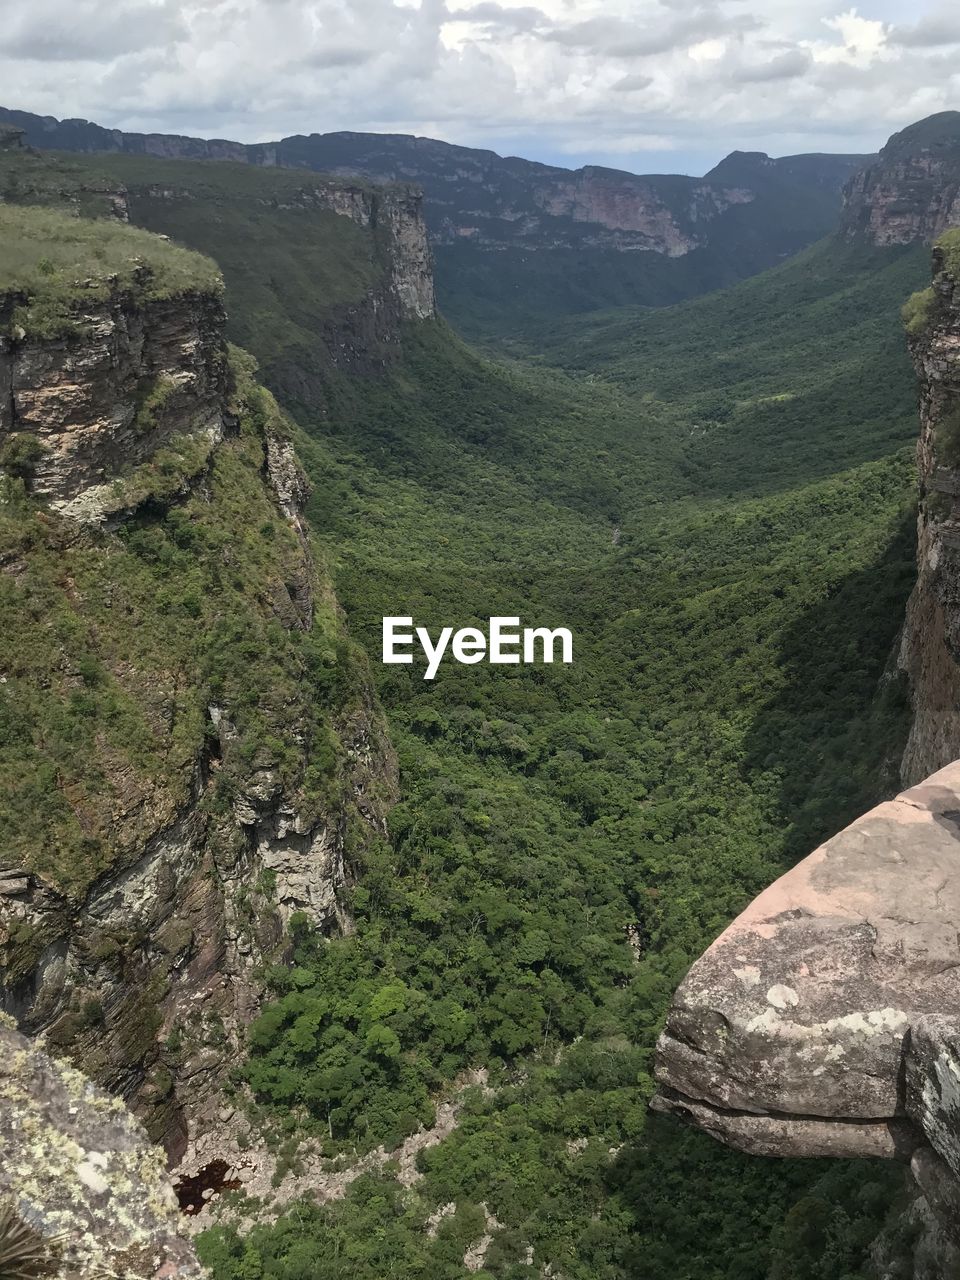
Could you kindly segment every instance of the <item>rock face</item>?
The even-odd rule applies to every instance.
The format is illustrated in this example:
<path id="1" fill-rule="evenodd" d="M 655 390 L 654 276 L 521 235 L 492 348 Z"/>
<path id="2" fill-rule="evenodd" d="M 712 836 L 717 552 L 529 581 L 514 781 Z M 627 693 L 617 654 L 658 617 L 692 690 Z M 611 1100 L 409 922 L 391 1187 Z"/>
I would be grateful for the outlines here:
<path id="1" fill-rule="evenodd" d="M 0 327 L 12 335 L 0 337 L 0 439 L 24 432 L 35 438 L 44 449 L 33 473 L 33 491 L 61 507 L 93 488 L 106 490 L 122 471 L 145 461 L 174 436 L 202 436 L 215 443 L 223 434 L 227 376 L 223 334 L 225 319 L 221 299 L 214 293 L 186 292 L 172 298 L 150 300 L 139 295 L 149 289 L 149 270 L 145 266 L 137 293 L 114 286 L 106 300 L 96 299 L 78 311 L 69 331 L 55 339 L 25 334 L 2 318 L 15 307 L 16 297 L 0 297 Z"/>
<path id="2" fill-rule="evenodd" d="M 891 1240 L 880 1239 L 874 1252 L 879 1274 L 929 1280 L 960 1274 L 960 781 L 960 307 L 956 253 L 960 234 L 953 232 L 934 251 L 934 287 L 910 301 L 905 314 L 920 387 L 918 580 L 908 607 L 899 658 L 912 686 L 913 723 L 901 770 L 910 789 L 867 813 L 800 863 L 756 899 L 693 966 L 676 995 L 657 1049 L 658 1107 L 690 1121 L 730 1145 L 761 1156 L 882 1156 L 909 1161 L 917 1190 L 901 1224 L 915 1241 L 908 1273 Z"/>
<path id="3" fill-rule="evenodd" d="M 960 745 L 960 457 L 954 435 L 955 423 L 960 422 L 960 287 L 942 249 L 934 250 L 933 290 L 920 300 L 923 310 L 911 326 L 909 344 L 918 376 L 920 395 L 920 434 L 917 450 L 921 500 L 918 521 L 918 581 L 909 601 L 900 654 L 900 664 L 910 679 L 913 713 L 911 728 L 902 766 L 904 781 L 913 781 L 957 756 Z"/>
<path id="4" fill-rule="evenodd" d="M 960 1031 L 956 978 L 960 967 L 960 763 L 954 763 L 891 801 L 883 803 L 822 846 L 758 897 L 694 966 L 677 993 L 658 1050 L 659 1106 L 689 1115 L 730 1144 L 761 1155 L 908 1156 L 924 1134 L 931 1140 L 934 1087 L 928 1081 L 951 1068 L 938 1066 L 928 1020 L 942 1019 L 938 1035 Z M 904 1087 L 904 1071 L 927 1079 L 929 1086 Z"/>
<path id="5" fill-rule="evenodd" d="M 346 132 L 292 136 L 275 142 L 246 145 L 225 141 L 109 130 L 87 121 L 56 119 L 0 108 L 0 121 L 23 129 L 30 146 L 78 153 L 124 155 L 182 161 L 234 161 L 254 167 L 336 174 L 344 185 L 358 178 L 378 184 L 415 184 L 424 191 L 424 216 L 436 259 L 441 307 L 449 319 L 469 333 L 513 328 L 522 314 L 552 320 L 556 314 L 631 303 L 663 305 L 715 288 L 769 267 L 836 229 L 843 185 L 871 156 L 811 155 L 774 159 L 761 153 L 735 152 L 703 177 L 637 174 L 596 166 L 572 170 L 419 137 Z M 414 314 L 426 314 L 432 306 L 432 290 L 399 291 Z M 359 334 L 369 332 L 371 317 L 357 317 Z"/>
<path id="6" fill-rule="evenodd" d="M 418 183 L 427 194 L 427 217 L 434 243 L 451 244 L 463 239 L 476 240 L 494 249 L 521 245 L 529 249 L 592 245 L 681 256 L 705 242 L 708 225 L 732 206 L 764 198 L 766 183 L 773 178 L 803 188 L 817 187 L 837 195 L 850 175 L 871 157 L 830 155 L 791 157 L 777 161 L 759 153 L 735 153 L 703 179 L 669 175 L 645 176 L 594 166 L 570 170 L 419 137 L 346 132 L 292 136 L 276 142 L 244 145 L 227 141 L 109 130 L 83 120 L 63 120 L 0 109 L 0 119 L 24 130 L 30 143 L 38 147 L 87 152 L 122 152 L 168 158 L 232 160 L 258 165 L 303 168 L 382 181 Z"/>
<path id="7" fill-rule="evenodd" d="M 70 622 L 59 635 L 53 663 L 37 675 L 9 645 L 0 649 L 4 711 L 48 695 L 67 703 L 85 688 L 79 643 L 92 626 L 99 684 L 135 705 L 140 735 L 126 756 L 104 728 L 91 743 L 89 760 L 67 762 L 58 742 L 39 747 L 68 831 L 78 832 L 77 857 L 49 849 L 16 807 L 2 814 L 5 838 L 0 853 L 0 1008 L 130 1104 L 175 1162 L 197 1134 L 216 1122 L 217 1094 L 262 996 L 261 967 L 285 955 L 285 926 L 297 911 L 327 934 L 349 926 L 342 900 L 346 833 L 382 832 L 394 784 L 392 754 L 368 689 L 328 712 L 312 702 L 305 655 L 346 645 L 331 588 L 314 562 L 299 513 L 310 489 L 293 450 L 289 428 L 269 394 L 253 382 L 249 357 L 227 354 L 224 310 L 217 292 L 189 290 L 151 301 L 146 286 L 135 298 L 121 290 L 78 310 L 67 333 L 25 335 L 12 328 L 0 348 L 1 447 L 29 435 L 44 445 L 29 484 L 42 509 L 27 508 L 22 529 L 0 548 L 0 591 L 16 613 L 51 607 Z M 183 536 L 192 550 L 166 578 L 173 590 L 187 589 L 204 567 L 221 606 L 248 629 L 246 661 L 215 702 L 163 600 L 141 601 L 128 589 L 138 556 L 113 529 L 137 509 L 138 534 L 168 548 Z M 165 445 L 184 436 L 202 440 L 201 467 L 173 487 L 166 481 Z M 117 641 L 110 616 L 142 610 L 141 625 L 161 642 Z M 129 476 L 156 459 L 161 488 L 141 491 L 142 509 L 127 497 Z M 74 862 L 95 848 L 95 868 L 82 876 Z M 413 310 L 431 300 L 414 289 L 406 304 Z M 267 689 L 256 683 L 259 670 L 275 680 Z M 101 518 L 79 529 L 72 516 Z M 83 587 L 73 576 L 96 565 Z"/>
<path id="8" fill-rule="evenodd" d="M 94 1087 L 80 1072 L 51 1058 L 10 1027 L 0 1023 L 0 1205 L 12 1210 L 14 1223 L 28 1229 L 59 1277 L 86 1278 L 121 1274 L 131 1280 L 187 1280 L 204 1274 L 189 1243 L 179 1233 L 177 1202 L 165 1172 L 162 1152 L 154 1148 L 122 1102 Z"/>
<path id="9" fill-rule="evenodd" d="M 874 163 L 855 175 L 846 193 L 842 229 L 848 239 L 865 239 L 878 247 L 932 241 L 944 231 L 960 224 L 960 112 L 942 112 L 893 135 Z"/>

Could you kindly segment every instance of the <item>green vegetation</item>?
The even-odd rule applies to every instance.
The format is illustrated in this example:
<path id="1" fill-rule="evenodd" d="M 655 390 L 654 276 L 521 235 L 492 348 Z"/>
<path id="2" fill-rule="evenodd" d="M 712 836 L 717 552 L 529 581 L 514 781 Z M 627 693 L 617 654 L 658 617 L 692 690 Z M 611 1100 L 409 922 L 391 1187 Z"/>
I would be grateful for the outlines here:
<path id="1" fill-rule="evenodd" d="M 85 303 L 106 298 L 115 289 L 130 290 L 147 299 L 165 297 L 196 289 L 219 289 L 219 272 L 210 260 L 123 223 L 76 218 L 56 210 L 32 206 L 0 206 L 0 292 L 23 296 L 11 314 L 10 324 L 36 336 L 54 336 L 71 326 L 77 308 Z"/>
<path id="2" fill-rule="evenodd" d="M 370 288 L 383 279 L 389 268 L 377 235 L 323 206 L 323 192 L 336 182 L 310 172 L 270 169 L 226 162 L 158 161 L 144 157 L 115 155 L 72 160 L 75 183 L 91 166 L 125 188 L 133 220 L 214 257 L 228 280 L 226 303 L 230 320 L 230 336 L 240 347 L 257 348 L 258 359 L 267 371 L 277 366 L 302 372 L 330 360 L 325 347 L 317 335 L 333 336 L 331 327 L 347 306 L 362 299 Z M 166 193 L 160 200 L 154 194 L 160 176 Z M 350 185 L 362 192 L 371 188 L 353 178 Z"/>
<path id="3" fill-rule="evenodd" d="M 0 575 L 0 624 L 5 638 L 0 705 L 0 839 L 10 858 L 76 897 L 115 859 L 171 819 L 187 800 L 209 728 L 207 708 L 212 702 L 229 705 L 239 733 L 222 763 L 207 803 L 221 806 L 253 767 L 274 767 L 308 810 L 329 798 L 340 759 L 330 725 L 347 655 L 333 609 L 320 598 L 312 631 L 286 629 L 271 602 L 303 571 L 301 546 L 263 485 L 264 425 L 278 415 L 271 396 L 252 382 L 250 359 L 237 352 L 233 360 L 239 433 L 210 455 L 209 441 L 173 441 L 118 487 L 117 506 L 149 502 L 116 533 L 78 538 L 68 524 L 53 519 L 26 495 L 22 481 L 9 476 L 0 483 L 0 556 L 17 570 Z M 204 491 L 186 492 L 185 479 L 210 463 Z"/>
<path id="4" fill-rule="evenodd" d="M 438 296 L 442 311 L 465 337 L 490 342 L 527 336 L 536 350 L 539 334 L 560 316 L 589 321 L 599 309 L 630 307 L 660 308 L 738 283 L 817 241 L 835 225 L 839 207 L 839 191 L 800 176 L 767 171 L 749 162 L 740 170 L 734 155 L 718 167 L 717 183 L 745 187 L 758 193 L 757 199 L 729 207 L 710 224 L 708 244 L 677 257 L 646 251 L 621 252 L 592 245 L 593 225 L 557 219 L 557 228 L 576 248 L 522 245 L 493 249 L 469 239 L 435 249 Z M 653 180 L 681 230 L 702 234 L 704 227 L 688 222 L 691 197 L 690 188 L 663 178 Z M 488 227 L 481 216 L 478 220 L 481 234 L 504 235 L 504 224 Z M 472 213 L 482 195 L 473 187 L 464 196 Z M 528 212 L 530 220 L 542 216 L 542 209 L 531 200 Z M 450 197 L 443 183 L 444 206 Z"/>
<path id="5" fill-rule="evenodd" d="M 839 1279 L 857 1274 L 879 1211 L 862 1197 L 860 1167 L 752 1162 L 646 1113 L 653 1045 L 668 999 L 691 959 L 762 885 L 895 784 L 892 769 L 905 724 L 901 688 L 883 675 L 913 574 L 910 443 L 915 433 L 911 372 L 900 352 L 876 390 L 870 385 L 896 338 L 898 305 L 922 269 L 919 255 L 878 255 L 866 280 L 830 246 L 832 268 L 792 306 L 787 268 L 722 295 L 644 319 L 640 351 L 603 363 L 600 341 L 549 349 L 575 376 L 482 362 L 437 325 L 407 333 L 403 369 L 366 389 L 335 381 L 326 420 L 302 451 L 317 485 L 309 517 L 339 559 L 338 588 L 356 635 L 376 651 L 381 614 L 407 611 L 428 627 L 513 612 L 575 629 L 578 660 L 565 669 L 446 668 L 428 685 L 416 669 L 381 668 L 380 688 L 400 755 L 404 798 L 391 817 L 390 842 L 365 852 L 353 901 L 357 933 L 328 947 L 299 932 L 294 967 L 270 973 L 277 998 L 253 1028 L 247 1078 L 289 1132 L 311 1132 L 332 1151 L 394 1144 L 430 1115 L 429 1097 L 465 1066 L 488 1065 L 494 1094 L 475 1094 L 456 1133 L 419 1159 L 424 1178 L 408 1196 L 387 1180 L 356 1187 L 344 1203 L 259 1232 L 243 1247 L 228 1231 L 206 1240 L 218 1276 L 314 1274 L 383 1273 L 386 1256 L 412 1276 L 456 1276 L 482 1201 L 504 1227 L 486 1258 L 485 1275 L 525 1276 L 525 1248 L 575 1280 L 638 1274 L 706 1280 L 759 1280 L 795 1246 L 786 1226 L 791 1207 L 829 1176 L 838 1246 L 794 1274 Z M 704 403 L 731 394 L 734 410 L 709 446 L 692 427 Z M 433 1243 L 422 1236 L 423 1220 L 451 1201 L 458 1215 Z M 870 1175 L 886 1205 L 901 1182 L 898 1169 Z M 717 374 L 731 333 L 752 341 Z M 766 403 L 791 405 L 774 419 Z"/>
<path id="6" fill-rule="evenodd" d="M 327 946 L 296 919 L 293 964 L 268 971 L 273 999 L 253 1026 L 240 1078 L 256 1091 L 262 1122 L 292 1147 L 300 1133 L 347 1157 L 411 1134 L 465 1068 L 487 1068 L 489 1087 L 468 1090 L 456 1132 L 418 1157 L 419 1181 L 405 1189 L 389 1166 L 325 1208 L 296 1206 L 275 1226 L 207 1232 L 200 1245 L 218 1280 L 323 1280 L 343 1276 L 457 1280 L 491 1213 L 499 1224 L 479 1275 L 522 1280 L 546 1267 L 570 1280 L 768 1280 L 853 1280 L 902 1175 L 897 1168 L 749 1160 L 648 1111 L 654 1042 L 671 994 L 690 961 L 759 888 L 892 786 L 906 715 L 888 660 L 912 578 L 913 387 L 896 313 L 927 271 L 923 251 L 858 252 L 832 242 L 734 289 L 657 313 L 634 310 L 560 323 L 512 348 L 513 364 L 480 359 L 438 322 L 406 330 L 401 361 L 365 380 L 338 373 L 323 347 L 337 313 L 324 304 L 313 270 L 359 281 L 384 268 L 372 235 L 323 213 L 305 220 L 300 263 L 286 249 L 297 215 L 242 193 L 247 178 L 228 165 L 203 170 L 223 192 L 200 201 L 151 197 L 146 175 L 174 170 L 145 159 L 134 216 L 222 259 L 234 321 L 299 419 L 298 447 L 315 483 L 309 522 L 327 550 L 354 637 L 376 654 L 382 614 L 410 613 L 428 627 L 507 614 L 574 629 L 576 663 L 556 668 L 445 667 L 431 684 L 414 668 L 379 668 L 378 685 L 400 759 L 402 794 L 384 839 L 349 848 L 355 932 Z M 182 788 L 208 700 L 239 707 L 238 770 L 265 751 L 278 769 L 293 767 L 266 704 L 327 721 L 345 682 L 350 653 L 329 617 L 308 638 L 280 631 L 265 605 L 267 582 L 285 582 L 291 539 L 268 510 L 259 478 L 266 399 L 247 385 L 244 433 L 214 459 L 211 500 L 197 494 L 92 546 L 64 545 L 10 479 L 2 514 L 19 572 L 0 576 L 0 622 L 19 656 L 5 690 L 0 802 L 15 855 L 59 848 L 75 889 L 110 856 L 101 834 L 108 826 L 107 750 L 163 796 Z M 324 395 L 300 395 L 296 375 L 322 367 Z M 156 725 L 173 703 L 173 736 L 155 752 Z M 337 762 L 319 758 L 317 790 Z M 120 658 L 143 651 L 136 674 Z"/>
<path id="7" fill-rule="evenodd" d="M 680 408 L 686 421 L 682 472 L 696 493 L 721 496 L 770 492 L 830 475 L 867 459 L 880 459 L 915 434 L 915 387 L 899 315 L 904 299 L 929 276 L 929 253 L 923 246 L 877 250 L 827 240 L 765 274 L 710 296 L 660 311 L 634 309 L 559 323 L 530 342 L 514 344 L 514 351 L 545 363 L 559 363 L 584 378 L 609 384 L 644 402 Z"/>
<path id="8" fill-rule="evenodd" d="M 904 305 L 902 311 L 902 317 L 907 334 L 912 337 L 918 336 L 931 326 L 935 317 L 937 300 L 935 292 L 931 286 L 912 294 Z"/>
<path id="9" fill-rule="evenodd" d="M 937 242 L 938 246 L 943 252 L 945 270 L 955 278 L 960 277 L 960 229 L 953 229 L 944 233 Z"/>

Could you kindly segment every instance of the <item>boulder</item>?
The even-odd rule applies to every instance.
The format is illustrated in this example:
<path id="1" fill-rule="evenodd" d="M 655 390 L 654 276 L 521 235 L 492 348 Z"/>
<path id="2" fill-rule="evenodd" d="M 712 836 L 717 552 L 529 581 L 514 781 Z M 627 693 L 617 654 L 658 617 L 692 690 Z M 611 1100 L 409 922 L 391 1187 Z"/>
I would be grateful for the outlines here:
<path id="1" fill-rule="evenodd" d="M 771 1155 L 909 1156 L 928 1130 L 941 1135 L 930 1143 L 949 1166 L 960 1170 L 958 1040 L 960 1033 L 960 762 L 955 762 L 893 799 L 877 806 L 802 861 L 752 902 L 694 965 L 676 995 L 657 1049 L 658 1108 L 679 1113 L 740 1149 Z"/>

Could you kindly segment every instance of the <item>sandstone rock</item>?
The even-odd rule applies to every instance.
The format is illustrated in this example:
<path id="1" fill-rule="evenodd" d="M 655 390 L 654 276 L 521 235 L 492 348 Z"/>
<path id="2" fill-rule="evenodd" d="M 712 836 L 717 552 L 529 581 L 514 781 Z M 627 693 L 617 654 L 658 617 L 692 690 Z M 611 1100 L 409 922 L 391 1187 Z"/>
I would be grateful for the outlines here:
<path id="1" fill-rule="evenodd" d="M 44 449 L 31 481 L 34 493 L 64 507 L 92 488 L 108 487 L 125 472 L 148 459 L 171 437 L 205 435 L 215 442 L 222 436 L 227 370 L 223 334 L 225 319 L 221 300 L 212 292 L 187 292 L 171 298 L 144 300 L 116 287 L 106 301 L 94 301 L 78 313 L 72 332 L 56 339 L 31 335 L 0 341 L 0 435 L 22 433 L 34 436 Z"/>
<path id="2" fill-rule="evenodd" d="M 695 964 L 676 995 L 657 1053 L 657 1073 L 662 1089 L 657 1106 L 686 1114 L 736 1146 L 766 1154 L 894 1155 L 907 1153 L 920 1142 L 919 1126 L 910 1123 L 903 1081 L 911 1034 L 924 1018 L 937 1017 L 941 1031 L 960 1032 L 957 974 L 960 964 L 960 761 L 858 819 L 760 895 Z"/>
<path id="3" fill-rule="evenodd" d="M 190 1244 L 182 1237 L 176 1200 L 165 1171 L 164 1160 L 120 1100 L 96 1088 L 79 1071 L 53 1059 L 9 1026 L 0 1022 L 0 1203 L 8 1201 L 18 1218 L 50 1243 L 50 1257 L 59 1261 L 58 1276 L 78 1278 L 117 1274 L 132 1280 L 186 1280 L 204 1275 Z"/>
<path id="4" fill-rule="evenodd" d="M 879 246 L 930 242 L 947 229 L 960 224 L 960 112 L 943 112 L 893 135 L 874 163 L 861 170 L 853 179 L 846 191 L 842 233 L 849 239 L 862 239 Z"/>
<path id="5" fill-rule="evenodd" d="M 957 523 L 960 474 L 948 446 L 950 418 L 960 409 L 960 288 L 944 269 L 943 255 L 935 249 L 933 262 L 936 309 L 929 325 L 910 337 L 910 347 L 919 382 L 920 432 L 917 448 L 921 501 L 918 516 L 917 582 L 909 600 L 898 662 L 909 678 L 913 715 L 901 769 L 904 783 L 914 782 L 960 755 L 960 552 L 954 536 Z"/>

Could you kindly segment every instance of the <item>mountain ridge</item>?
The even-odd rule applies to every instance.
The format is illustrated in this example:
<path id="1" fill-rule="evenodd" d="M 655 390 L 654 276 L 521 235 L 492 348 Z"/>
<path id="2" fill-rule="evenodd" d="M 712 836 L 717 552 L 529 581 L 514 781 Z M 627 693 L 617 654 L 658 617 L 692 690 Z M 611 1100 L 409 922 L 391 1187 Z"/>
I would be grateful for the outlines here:
<path id="1" fill-rule="evenodd" d="M 125 133 L 80 120 L 63 120 L 0 108 L 0 123 L 23 129 L 31 147 L 91 153 L 117 152 L 171 159 L 231 160 L 256 166 L 308 169 L 378 181 L 414 182 L 424 190 L 426 219 L 436 261 L 438 294 L 445 314 L 466 333 L 496 333 L 515 324 L 517 314 L 540 318 L 560 311 L 577 312 L 628 301 L 656 305 L 715 288 L 772 265 L 830 232 L 839 216 L 841 187 L 870 156 L 818 155 L 774 159 L 754 153 L 733 153 L 704 177 L 670 174 L 642 175 L 591 164 L 574 170 L 411 135 L 344 132 L 290 136 L 273 142 L 247 144 L 174 135 Z"/>

